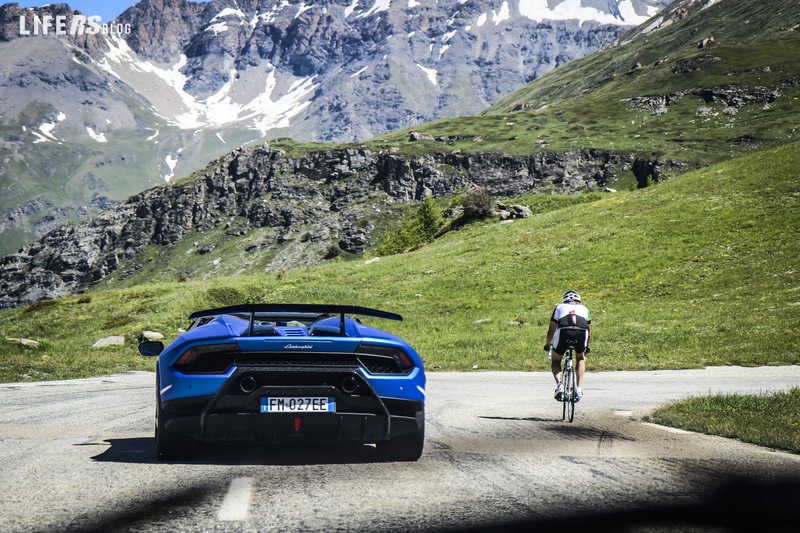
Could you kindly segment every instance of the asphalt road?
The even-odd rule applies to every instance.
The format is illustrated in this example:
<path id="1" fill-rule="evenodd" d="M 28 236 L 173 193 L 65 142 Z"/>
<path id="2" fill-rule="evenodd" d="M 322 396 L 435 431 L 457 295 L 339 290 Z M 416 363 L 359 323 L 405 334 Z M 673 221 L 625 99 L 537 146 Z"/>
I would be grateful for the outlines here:
<path id="1" fill-rule="evenodd" d="M 378 463 L 373 449 L 266 448 L 210 450 L 189 463 L 159 463 L 155 457 L 152 429 L 154 374 L 139 372 L 75 381 L 0 385 L 0 531 L 398 531 L 462 529 L 532 521 L 543 531 L 565 528 L 559 517 L 571 515 L 570 530 L 620 530 L 620 519 L 649 527 L 651 520 L 672 522 L 676 532 L 707 520 L 727 520 L 745 529 L 766 523 L 779 532 L 781 521 L 796 525 L 800 520 L 796 503 L 800 494 L 800 456 L 719 438 L 666 429 L 641 422 L 641 416 L 658 404 L 692 395 L 722 392 L 758 392 L 800 385 L 800 366 L 644 372 L 589 373 L 574 424 L 562 422 L 560 405 L 552 399 L 552 378 L 546 373 L 474 372 L 429 374 L 426 448 L 421 460 L 414 463 Z"/>

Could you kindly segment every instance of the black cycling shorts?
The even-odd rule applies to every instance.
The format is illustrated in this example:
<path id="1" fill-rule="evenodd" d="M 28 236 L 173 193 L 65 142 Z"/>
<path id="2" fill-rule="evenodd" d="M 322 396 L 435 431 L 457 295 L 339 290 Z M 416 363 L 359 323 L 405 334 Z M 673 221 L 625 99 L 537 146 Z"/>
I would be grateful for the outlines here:
<path id="1" fill-rule="evenodd" d="M 588 340 L 588 330 L 584 329 L 570 329 L 558 328 L 553 339 L 553 349 L 555 353 L 561 356 L 566 352 L 568 347 L 572 346 L 577 354 L 585 352 Z"/>

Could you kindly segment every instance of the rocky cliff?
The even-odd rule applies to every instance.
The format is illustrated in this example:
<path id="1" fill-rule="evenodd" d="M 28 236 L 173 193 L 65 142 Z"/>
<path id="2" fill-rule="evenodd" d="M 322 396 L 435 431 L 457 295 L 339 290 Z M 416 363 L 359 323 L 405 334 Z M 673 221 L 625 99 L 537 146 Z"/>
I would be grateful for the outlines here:
<path id="1" fill-rule="evenodd" d="M 80 224 L 63 226 L 0 261 L 0 308 L 13 307 L 67 294 L 80 293 L 117 271 L 132 272 L 142 266 L 141 252 L 147 247 L 172 248 L 191 235 L 220 231 L 223 240 L 241 239 L 249 254 L 269 256 L 268 272 L 324 261 L 340 252 L 360 253 L 376 242 L 376 215 L 402 202 L 419 200 L 429 195 L 445 196 L 480 185 L 499 197 L 549 191 L 566 193 L 601 188 L 621 171 L 643 166 L 630 155 L 587 150 L 569 153 L 537 153 L 527 157 L 513 157 L 496 153 L 463 154 L 458 152 L 411 156 L 360 149 L 325 150 L 294 157 L 265 145 L 228 154 L 189 180 L 150 189 Z M 271 229 L 257 242 L 245 241 L 245 236 L 261 228 Z M 192 253 L 204 254 L 214 248 L 213 244 Z"/>

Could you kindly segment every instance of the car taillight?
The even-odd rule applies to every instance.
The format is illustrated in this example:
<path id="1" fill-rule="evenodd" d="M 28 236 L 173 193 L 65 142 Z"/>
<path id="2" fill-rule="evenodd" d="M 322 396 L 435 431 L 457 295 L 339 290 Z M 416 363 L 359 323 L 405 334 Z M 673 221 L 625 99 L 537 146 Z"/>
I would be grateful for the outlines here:
<path id="1" fill-rule="evenodd" d="M 362 359 L 362 363 L 371 373 L 394 373 L 398 371 L 405 374 L 414 368 L 414 363 L 406 352 L 402 349 L 398 347 L 380 346 L 376 345 L 360 344 L 356 351 L 358 355 L 368 356 Z M 387 372 L 378 370 L 374 364 L 381 359 L 392 361 L 396 366 L 397 370 Z M 367 360 L 372 358 L 372 361 Z"/>
<path id="2" fill-rule="evenodd" d="M 232 362 L 239 350 L 239 346 L 235 343 L 206 345 L 191 347 L 179 357 L 173 365 L 176 370 L 185 373 L 189 371 L 193 373 L 206 373 L 221 372 L 225 370 Z"/>

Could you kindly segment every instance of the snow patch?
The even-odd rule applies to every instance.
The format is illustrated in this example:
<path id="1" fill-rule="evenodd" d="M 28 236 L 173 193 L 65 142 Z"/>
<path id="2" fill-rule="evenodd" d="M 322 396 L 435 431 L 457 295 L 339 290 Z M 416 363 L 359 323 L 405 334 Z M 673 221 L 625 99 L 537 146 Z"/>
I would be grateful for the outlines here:
<path id="1" fill-rule="evenodd" d="M 108 142 L 103 132 L 99 133 L 96 133 L 91 127 L 87 126 L 86 128 L 87 132 L 91 138 L 99 143 L 104 143 Z"/>
<path id="2" fill-rule="evenodd" d="M 359 3 L 359 0 L 354 0 L 350 5 L 345 8 L 345 18 L 348 18 L 354 11 L 357 7 Z"/>
<path id="3" fill-rule="evenodd" d="M 484 26 L 491 16 L 491 22 L 497 25 L 506 20 L 510 20 L 511 18 L 510 8 L 507 0 L 505 0 L 498 11 L 493 10 L 490 12 L 485 12 L 478 16 L 475 24 L 478 28 Z M 467 26 L 465 30 L 469 31 L 472 26 Z M 520 0 L 521 5 L 525 0 Z M 522 6 L 520 6 L 520 10 L 522 11 Z M 546 4 L 547 0 L 544 0 Z"/>
<path id="4" fill-rule="evenodd" d="M 499 11 L 499 12 L 492 11 L 492 20 L 496 26 L 497 25 L 506 20 L 510 20 L 511 18 L 509 5 L 507 1 L 504 1 Z"/>
<path id="5" fill-rule="evenodd" d="M 205 31 L 214 31 L 215 36 L 228 31 L 229 29 L 226 22 L 222 22 L 218 23 L 210 24 Z"/>
<path id="6" fill-rule="evenodd" d="M 640 15 L 636 12 L 633 4 L 631 0 L 625 0 L 619 4 L 619 10 L 621 18 L 626 23 L 630 23 L 638 25 L 642 24 L 651 17 L 658 13 L 659 9 L 655 6 L 648 6 L 647 13 L 646 15 Z"/>
<path id="7" fill-rule="evenodd" d="M 535 21 L 540 22 L 546 20 L 577 20 L 582 24 L 583 22 L 596 21 L 604 24 L 623 25 L 639 25 L 643 23 L 656 13 L 651 10 L 645 15 L 640 15 L 636 13 L 632 0 L 625 0 L 619 3 L 618 7 L 620 15 L 619 16 L 601 11 L 591 6 L 584 6 L 581 0 L 565 0 L 551 8 L 548 0 L 520 0 L 519 7 L 520 14 Z"/>
<path id="8" fill-rule="evenodd" d="M 305 3 L 301 3 L 295 16 L 294 15 L 294 19 L 296 19 L 301 16 L 304 12 L 309 10 L 315 7 L 315 4 L 309 5 L 311 6 L 306 6 Z"/>
<path id="9" fill-rule="evenodd" d="M 282 0 L 280 4 L 274 5 L 270 11 L 256 15 L 250 22 L 251 27 L 255 27 L 260 19 L 264 24 L 267 25 L 274 21 L 282 10 L 290 4 L 288 0 Z"/>
<path id="10" fill-rule="evenodd" d="M 31 132 L 36 138 L 33 142 L 33 144 L 38 144 L 44 142 L 51 142 L 51 139 L 49 139 L 45 137 L 41 134 L 37 132 L 33 131 Z"/>
<path id="11" fill-rule="evenodd" d="M 146 141 L 150 141 L 155 139 L 155 138 L 159 136 L 160 131 L 159 130 L 155 130 L 155 133 L 146 139 Z"/>
<path id="12" fill-rule="evenodd" d="M 164 175 L 165 182 L 170 182 L 174 178 L 176 165 L 177 167 L 178 160 L 177 155 L 175 158 L 170 154 L 166 156 L 165 161 L 170 171 L 168 175 Z"/>
<path id="13" fill-rule="evenodd" d="M 648 34 L 666 27 L 672 24 L 673 21 L 670 19 L 665 22 L 663 17 L 659 17 L 650 24 L 642 30 L 642 34 Z"/>
<path id="14" fill-rule="evenodd" d="M 413 9 L 413 8 L 421 5 L 420 2 L 419 2 L 415 0 L 408 0 L 408 9 Z"/>
<path id="15" fill-rule="evenodd" d="M 131 76 L 122 77 L 120 73 L 141 73 L 151 76 L 140 76 L 141 86 L 139 92 L 150 99 L 159 114 L 172 124 L 184 129 L 201 129 L 205 127 L 218 127 L 239 121 L 252 120 L 252 126 L 264 135 L 267 129 L 288 126 L 291 118 L 305 109 L 310 103 L 308 99 L 317 87 L 310 78 L 295 80 L 285 95 L 272 95 L 277 84 L 275 68 L 267 74 L 265 90 L 248 102 L 234 102 L 234 85 L 238 72 L 232 69 L 228 74 L 228 81 L 214 94 L 204 99 L 197 99 L 183 89 L 189 79 L 180 71 L 187 63 L 186 55 L 182 55 L 177 63 L 169 67 L 158 66 L 148 61 L 141 61 L 122 38 L 112 36 L 107 39 L 109 51 L 97 65 L 113 75 L 131 84 Z"/>
<path id="16" fill-rule="evenodd" d="M 354 78 L 358 76 L 362 73 L 368 70 L 368 66 L 365 66 L 361 68 L 361 69 L 354 73 L 350 75 L 350 78 Z"/>
<path id="17" fill-rule="evenodd" d="M 415 63 L 417 67 L 419 67 L 426 75 L 428 79 L 432 85 L 436 86 L 438 85 L 437 76 L 437 70 L 433 69 L 427 68 L 421 65 Z"/>
<path id="18" fill-rule="evenodd" d="M 245 14 L 240 10 L 227 7 L 222 10 L 216 15 L 212 18 L 210 22 L 212 23 L 220 19 L 232 17 L 236 17 L 244 21 L 246 18 Z"/>
<path id="19" fill-rule="evenodd" d="M 367 17 L 375 13 L 383 11 L 388 11 L 390 7 L 391 0 L 375 0 L 374 5 L 366 12 L 361 14 L 356 17 L 358 19 Z"/>
<path id="20" fill-rule="evenodd" d="M 55 118 L 56 122 L 47 122 L 40 125 L 38 129 L 41 133 L 33 132 L 33 133 L 37 138 L 33 143 L 49 142 L 51 141 L 61 143 L 52 133 L 55 127 L 61 122 L 67 118 L 63 112 L 60 112 Z"/>
<path id="21" fill-rule="evenodd" d="M 264 137 L 269 129 L 289 126 L 292 118 L 307 108 L 312 103 L 308 97 L 317 89 L 318 85 L 314 83 L 314 77 L 301 78 L 295 81 L 284 95 L 275 100 L 271 99 L 277 83 L 274 70 L 269 73 L 264 91 L 260 97 L 246 105 L 243 111 L 248 111 L 251 117 L 258 117 L 254 122 L 256 127 Z"/>
<path id="22" fill-rule="evenodd" d="M 228 7 L 221 11 L 211 19 L 208 26 L 205 31 L 213 31 L 216 36 L 229 30 L 228 21 L 224 20 L 220 22 L 216 22 L 222 19 L 227 19 L 234 17 L 239 19 L 239 25 L 243 25 L 245 20 L 246 20 L 245 15 L 242 11 Z"/>

